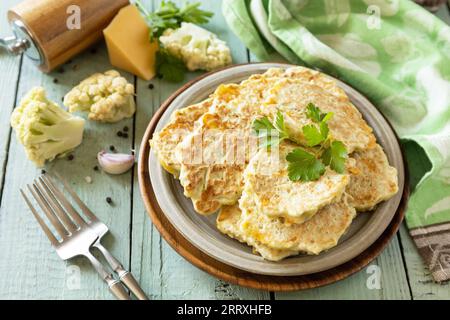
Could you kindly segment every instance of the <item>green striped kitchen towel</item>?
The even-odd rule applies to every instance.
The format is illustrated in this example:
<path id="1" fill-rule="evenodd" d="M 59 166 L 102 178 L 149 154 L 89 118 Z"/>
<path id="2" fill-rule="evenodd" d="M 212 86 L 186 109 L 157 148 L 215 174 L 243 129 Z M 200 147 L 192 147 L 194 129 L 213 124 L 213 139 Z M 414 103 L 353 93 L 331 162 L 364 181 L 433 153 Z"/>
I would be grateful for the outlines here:
<path id="1" fill-rule="evenodd" d="M 412 236 L 436 281 L 450 280 L 450 27 L 410 0 L 223 0 L 223 13 L 230 27 L 259 60 L 270 60 L 275 52 L 294 64 L 302 64 L 320 69 L 345 81 L 367 96 L 392 123 L 403 142 L 407 156 L 413 188 L 406 215 L 406 222 Z"/>

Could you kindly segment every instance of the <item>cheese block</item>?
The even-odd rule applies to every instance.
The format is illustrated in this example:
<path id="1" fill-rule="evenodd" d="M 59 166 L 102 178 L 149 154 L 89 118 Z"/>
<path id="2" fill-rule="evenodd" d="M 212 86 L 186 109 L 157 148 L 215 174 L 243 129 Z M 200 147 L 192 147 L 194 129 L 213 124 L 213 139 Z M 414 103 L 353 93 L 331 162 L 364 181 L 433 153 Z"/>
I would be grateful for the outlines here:
<path id="1" fill-rule="evenodd" d="M 139 11 L 134 5 L 130 5 L 120 10 L 108 27 L 103 31 L 107 45 L 110 61 L 112 65 L 136 75 L 145 80 L 149 80 L 156 75 L 155 66 L 156 53 L 158 49 L 157 41 L 151 43 L 149 39 L 149 28 Z"/>

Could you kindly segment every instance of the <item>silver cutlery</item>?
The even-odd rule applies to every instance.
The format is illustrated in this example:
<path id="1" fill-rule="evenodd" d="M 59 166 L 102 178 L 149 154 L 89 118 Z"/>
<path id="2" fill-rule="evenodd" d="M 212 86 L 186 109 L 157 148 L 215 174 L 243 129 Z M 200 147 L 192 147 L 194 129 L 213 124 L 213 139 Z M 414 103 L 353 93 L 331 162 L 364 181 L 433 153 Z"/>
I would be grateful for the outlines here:
<path id="1" fill-rule="evenodd" d="M 48 174 L 43 174 L 32 183 L 34 184 L 27 186 L 29 191 L 52 225 L 60 239 L 58 240 L 37 211 L 23 190 L 20 191 L 35 218 L 49 239 L 52 245 L 61 259 L 66 260 L 70 259 L 76 256 L 84 256 L 88 259 L 104 281 L 107 283 L 110 290 L 118 299 L 125 300 L 129 300 L 130 296 L 123 286 L 124 283 L 136 297 L 141 300 L 149 300 L 131 273 L 126 270 L 123 266 L 101 243 L 101 239 L 108 231 L 108 227 L 102 223 L 59 175 L 55 174 L 56 177 L 64 187 L 64 190 L 68 192 L 84 214 L 88 218 L 88 222 L 80 215 L 63 193 L 56 185 L 55 180 Z M 90 249 L 95 246 L 103 255 L 113 271 L 117 274 L 120 280 L 116 280 L 113 275 L 106 270 L 98 259 L 93 256 Z"/>

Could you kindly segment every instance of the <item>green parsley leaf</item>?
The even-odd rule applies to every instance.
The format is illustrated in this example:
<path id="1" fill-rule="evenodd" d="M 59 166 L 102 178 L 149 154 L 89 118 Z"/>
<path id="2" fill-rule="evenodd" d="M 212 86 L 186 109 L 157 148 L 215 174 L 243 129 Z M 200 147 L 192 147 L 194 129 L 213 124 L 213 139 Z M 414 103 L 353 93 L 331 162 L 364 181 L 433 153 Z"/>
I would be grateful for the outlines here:
<path id="1" fill-rule="evenodd" d="M 325 114 L 322 114 L 321 117 L 321 122 L 324 123 L 328 122 L 334 115 L 334 113 L 333 112 L 329 112 Z"/>
<path id="2" fill-rule="evenodd" d="M 261 142 L 260 146 L 268 148 L 278 145 L 282 141 L 289 138 L 284 122 L 284 118 L 280 111 L 278 112 L 275 121 L 275 125 L 271 123 L 267 117 L 263 117 L 258 119 L 255 119 L 252 125 L 253 129 L 258 135 Z"/>
<path id="3" fill-rule="evenodd" d="M 325 171 L 325 167 L 323 163 L 319 160 L 311 153 L 307 152 L 300 148 L 297 148 L 292 151 L 285 157 L 288 162 L 288 176 L 291 181 L 313 181 L 319 179 L 323 175 Z"/>
<path id="4" fill-rule="evenodd" d="M 320 127 L 320 131 L 322 136 L 324 138 L 323 142 L 324 141 L 328 138 L 329 132 L 329 128 L 327 124 L 327 123 L 322 121 L 319 126 Z"/>
<path id="5" fill-rule="evenodd" d="M 263 118 L 255 119 L 252 126 L 254 131 L 259 134 L 259 132 L 264 130 L 268 132 L 275 129 L 275 128 L 267 117 L 261 117 Z"/>
<path id="6" fill-rule="evenodd" d="M 150 28 L 150 39 L 152 42 L 163 34 L 165 30 L 170 28 L 175 29 L 180 27 L 182 22 L 188 22 L 200 25 L 208 22 L 213 15 L 213 13 L 208 11 L 202 10 L 198 7 L 202 4 L 200 2 L 190 3 L 186 3 L 185 6 L 180 9 L 173 1 L 161 1 L 160 8 L 153 12 L 149 12 L 144 6 L 140 0 L 136 0 L 136 5 L 146 20 Z"/>
<path id="7" fill-rule="evenodd" d="M 322 143 L 328 138 L 329 130 L 327 123 L 322 121 L 319 125 L 318 129 L 317 126 L 313 124 L 307 125 L 302 128 L 303 134 L 304 135 L 307 142 L 307 146 L 312 147 L 316 146 Z"/>
<path id="8" fill-rule="evenodd" d="M 330 166 L 332 170 L 336 171 L 338 173 L 343 173 L 345 169 L 345 162 L 348 157 L 347 151 L 344 145 L 341 141 L 333 141 L 330 147 L 325 150 L 321 157 L 321 158 L 325 164 Z"/>
<path id="9" fill-rule="evenodd" d="M 334 114 L 333 112 L 323 113 L 322 114 L 321 110 L 312 103 L 308 103 L 307 107 L 307 117 L 317 123 L 322 122 L 326 122 L 330 120 L 333 116 Z"/>
<path id="10" fill-rule="evenodd" d="M 166 80 L 172 82 L 180 82 L 184 80 L 184 77 L 187 70 L 183 61 L 171 55 L 164 49 L 160 49 L 156 54 L 156 65 L 157 73 L 162 76 Z"/>
<path id="11" fill-rule="evenodd" d="M 326 136 L 324 137 L 321 131 L 315 125 L 311 124 L 303 127 L 302 130 L 306 140 L 309 147 L 313 147 L 318 145 L 322 143 L 326 138 Z"/>
<path id="12" fill-rule="evenodd" d="M 319 108 L 317 107 L 312 103 L 308 103 L 307 108 L 307 117 L 317 123 L 321 121 L 321 112 Z"/>
<path id="13" fill-rule="evenodd" d="M 278 131 L 281 139 L 284 139 L 289 137 L 289 135 L 285 126 L 284 118 L 283 114 L 279 111 L 278 111 L 276 116 L 275 123 L 275 127 Z"/>

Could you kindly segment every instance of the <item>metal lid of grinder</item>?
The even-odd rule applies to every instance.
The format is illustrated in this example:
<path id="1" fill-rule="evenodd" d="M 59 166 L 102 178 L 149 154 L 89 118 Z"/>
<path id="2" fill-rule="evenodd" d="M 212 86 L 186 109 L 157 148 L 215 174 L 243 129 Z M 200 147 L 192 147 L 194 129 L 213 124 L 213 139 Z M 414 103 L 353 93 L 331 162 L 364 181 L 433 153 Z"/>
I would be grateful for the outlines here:
<path id="1" fill-rule="evenodd" d="M 45 72 L 49 72 L 64 63 L 102 38 L 102 32 L 121 8 L 129 4 L 129 0 L 25 0 L 8 11 L 8 17 L 14 36 L 0 39 L 0 47 L 5 49 L 12 54 L 19 54 L 23 53 Z M 73 15 L 77 15 L 79 20 L 79 28 L 70 28 L 68 22 Z"/>
<path id="2" fill-rule="evenodd" d="M 39 48 L 31 35 L 22 21 L 18 20 L 12 20 L 11 23 L 11 28 L 13 32 L 14 36 L 9 37 L 0 39 L 0 46 L 6 49 L 10 53 L 16 55 L 23 53 L 35 63 L 38 65 L 41 65 L 43 61 L 43 56 Z"/>

